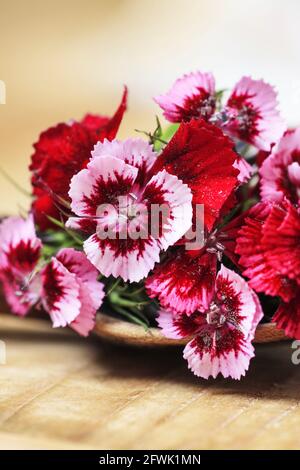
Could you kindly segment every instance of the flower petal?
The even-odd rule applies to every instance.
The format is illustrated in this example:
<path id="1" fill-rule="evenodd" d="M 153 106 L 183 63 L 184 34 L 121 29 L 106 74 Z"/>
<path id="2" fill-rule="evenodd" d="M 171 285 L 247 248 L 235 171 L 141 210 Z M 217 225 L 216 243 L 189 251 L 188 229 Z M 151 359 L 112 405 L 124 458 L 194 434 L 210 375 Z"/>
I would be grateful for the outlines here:
<path id="1" fill-rule="evenodd" d="M 276 146 L 274 146 L 271 153 L 264 161 L 260 169 L 261 183 L 261 196 L 263 200 L 267 200 L 279 202 L 286 198 L 291 202 L 297 204 L 300 200 L 300 127 L 285 134 Z"/>
<path id="2" fill-rule="evenodd" d="M 97 209 L 102 204 L 118 204 L 118 196 L 127 195 L 135 182 L 138 172 L 137 168 L 129 165 L 123 161 L 114 157 L 108 156 L 105 158 L 95 158 L 90 161 L 86 169 L 82 170 L 74 176 L 71 181 L 69 193 L 71 200 L 71 209 L 77 215 L 83 217 L 83 219 L 94 218 L 97 216 Z M 70 221 L 68 225 L 72 225 L 72 218 Z"/>
<path id="3" fill-rule="evenodd" d="M 266 248 L 263 244 L 263 237 L 265 229 L 265 224 L 272 210 L 272 204 L 267 202 L 263 203 L 259 203 L 248 211 L 243 225 L 239 232 L 237 240 L 236 251 L 241 256 L 239 262 L 242 267 L 247 268 L 243 271 L 243 275 L 250 278 L 249 285 L 258 292 L 263 292 L 268 295 L 276 296 L 280 296 L 284 301 L 288 302 L 295 294 L 296 284 L 293 280 L 289 280 L 286 275 L 281 274 L 278 270 L 273 267 L 266 257 Z"/>
<path id="4" fill-rule="evenodd" d="M 117 278 L 120 276 L 124 281 L 137 282 L 144 278 L 159 260 L 160 248 L 157 241 L 153 239 L 143 239 L 133 240 L 129 238 L 125 240 L 113 240 L 109 239 L 105 240 L 101 240 L 95 233 L 84 242 L 84 250 L 89 260 L 103 275 L 107 277 L 111 275 Z"/>
<path id="5" fill-rule="evenodd" d="M 148 295 L 152 298 L 157 297 L 163 307 L 168 308 L 176 312 L 182 312 L 190 314 L 198 310 L 205 310 L 208 306 L 210 302 L 214 291 L 217 259 L 215 254 L 206 253 L 198 257 L 192 257 L 182 248 L 176 248 L 168 257 L 165 261 L 157 265 L 152 275 L 147 278 L 145 283 Z"/>
<path id="6" fill-rule="evenodd" d="M 192 206 L 192 195 L 191 191 L 187 185 L 182 183 L 176 176 L 168 174 L 164 169 L 153 176 L 146 186 L 143 194 L 143 198 L 147 203 L 149 214 L 154 206 L 161 207 L 166 207 L 168 211 L 167 219 L 164 225 L 161 229 L 161 235 L 159 238 L 159 243 L 164 250 L 173 245 L 191 228 L 193 211 Z"/>
<path id="7" fill-rule="evenodd" d="M 33 145 L 35 149 L 30 167 L 32 174 L 32 181 L 34 197 L 32 207 L 35 220 L 42 231 L 49 228 L 58 229 L 48 218 L 48 214 L 57 219 L 61 217 L 56 205 L 59 197 L 67 201 L 69 187 L 72 176 L 85 167 L 89 160 L 94 145 L 105 138 L 113 139 L 117 132 L 124 113 L 126 109 L 127 99 L 127 88 L 125 87 L 121 103 L 112 118 L 94 115 L 87 115 L 81 122 L 71 121 L 67 123 L 61 123 L 43 132 L 40 136 L 38 142 Z"/>
<path id="8" fill-rule="evenodd" d="M 0 279 L 3 285 L 3 291 L 6 299 L 13 313 L 20 315 L 26 315 L 32 306 L 38 301 L 41 288 L 39 277 L 34 273 L 41 255 L 42 242 L 36 235 L 32 217 L 31 215 L 25 220 L 20 217 L 10 217 L 4 220 L 0 226 L 0 243 L 1 247 L 0 254 Z"/>
<path id="9" fill-rule="evenodd" d="M 6 267 L 10 267 L 15 271 L 26 273 L 30 273 L 34 268 L 40 256 L 42 244 L 40 239 L 37 238 L 34 226 L 32 214 L 25 220 L 20 217 L 14 216 L 4 219 L 0 226 L 0 243 L 1 247 L 0 256 L 0 269 Z"/>
<path id="10" fill-rule="evenodd" d="M 281 303 L 274 316 L 273 317 L 273 321 L 276 322 L 278 329 L 283 329 L 286 335 L 299 340 L 300 338 L 300 290 L 297 294 L 289 303 Z"/>
<path id="11" fill-rule="evenodd" d="M 237 330 L 228 330 L 226 335 L 223 339 L 224 343 L 230 345 L 228 349 L 216 350 L 213 354 L 205 345 L 199 336 L 194 339 L 187 344 L 184 350 L 184 358 L 188 361 L 188 365 L 192 372 L 197 376 L 207 379 L 211 376 L 215 379 L 219 373 L 225 378 L 230 377 L 237 380 L 244 376 L 249 367 L 250 360 L 254 355 L 253 347 L 251 343 L 243 340 Z"/>
<path id="12" fill-rule="evenodd" d="M 271 149 L 272 144 L 277 143 L 287 128 L 277 109 L 277 96 L 273 87 L 262 80 L 254 80 L 250 77 L 242 77 L 240 81 L 236 84 L 228 101 L 226 106 L 227 112 L 231 113 L 232 117 L 225 126 L 230 133 L 240 139 L 255 145 L 258 149 L 266 151 Z"/>
<path id="13" fill-rule="evenodd" d="M 107 157 L 107 155 L 117 158 L 134 167 L 138 168 L 139 171 L 138 180 L 141 184 L 145 183 L 147 174 L 157 158 L 157 155 L 152 146 L 147 142 L 139 138 L 130 138 L 123 141 L 115 139 L 111 141 L 104 139 L 104 141 L 96 144 L 92 153 L 93 158 L 103 157 Z"/>
<path id="14" fill-rule="evenodd" d="M 91 304 L 95 310 L 99 309 L 102 303 L 104 296 L 104 284 L 98 281 L 99 274 L 97 270 L 89 261 L 84 253 L 71 248 L 64 248 L 57 253 L 56 257 L 71 273 L 75 274 L 77 280 L 81 281 L 83 287 L 91 298 Z"/>
<path id="15" fill-rule="evenodd" d="M 261 307 L 256 295 L 243 278 L 233 271 L 222 265 L 218 273 L 216 283 L 216 295 L 218 299 L 222 300 L 231 318 L 230 319 L 243 333 L 245 338 L 253 337 L 253 332 L 256 328 L 263 315 Z"/>
<path id="16" fill-rule="evenodd" d="M 215 92 L 215 80 L 212 74 L 198 71 L 189 74 L 177 79 L 169 91 L 165 94 L 155 97 L 154 100 L 163 110 L 164 117 L 171 122 L 178 122 L 190 120 L 191 118 L 196 117 L 209 118 L 213 113 L 215 109 L 215 100 L 214 96 Z"/>
<path id="17" fill-rule="evenodd" d="M 53 327 L 64 327 L 71 323 L 79 315 L 81 306 L 80 297 L 80 287 L 75 275 L 68 270 L 60 261 L 53 257 L 50 262 L 43 270 L 41 274 L 43 283 L 42 302 L 43 306 L 50 316 L 53 323 Z"/>
<path id="18" fill-rule="evenodd" d="M 159 314 L 157 318 L 157 322 L 163 333 L 167 338 L 175 339 L 179 339 L 189 337 L 197 333 L 197 330 L 203 325 L 205 325 L 205 316 L 197 313 L 189 316 L 185 314 L 176 314 L 170 310 L 160 309 Z"/>
<path id="19" fill-rule="evenodd" d="M 174 136 L 158 158 L 152 170 L 154 174 L 163 169 L 165 169 L 168 173 L 176 175 L 182 181 L 189 186 L 193 194 L 193 204 L 204 204 L 205 224 L 210 231 L 218 217 L 222 208 L 233 191 L 238 185 L 238 170 L 233 167 L 236 160 L 236 154 L 233 149 L 233 142 L 225 136 L 219 128 L 200 119 L 201 120 L 192 120 L 188 123 L 182 123 Z"/>

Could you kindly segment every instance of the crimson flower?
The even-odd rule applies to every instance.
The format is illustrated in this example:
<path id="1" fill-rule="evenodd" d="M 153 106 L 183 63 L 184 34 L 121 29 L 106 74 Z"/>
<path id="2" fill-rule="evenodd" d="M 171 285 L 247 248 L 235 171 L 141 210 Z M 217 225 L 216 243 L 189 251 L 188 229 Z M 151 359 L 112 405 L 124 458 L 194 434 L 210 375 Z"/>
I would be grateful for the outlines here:
<path id="1" fill-rule="evenodd" d="M 164 168 L 167 172 L 176 176 L 191 188 L 193 196 L 193 204 L 204 204 L 204 224 L 207 229 L 211 230 L 223 207 L 238 185 L 239 169 L 235 168 L 237 155 L 233 148 L 234 144 L 218 127 L 201 119 L 192 119 L 191 121 L 181 124 L 178 130 L 156 161 L 152 171 L 158 171 Z"/>
<path id="2" fill-rule="evenodd" d="M 155 169 L 164 168 L 169 172 L 175 174 L 192 189 L 194 207 L 198 204 L 204 205 L 204 247 L 198 250 L 186 250 L 183 246 L 175 247 L 169 251 L 166 259 L 156 266 L 153 272 L 146 280 L 146 287 L 148 295 L 153 298 L 158 297 L 162 305 L 175 311 L 190 314 L 197 310 L 207 309 L 208 300 L 214 288 L 217 266 L 217 262 L 221 257 L 232 237 L 225 234 L 226 229 L 219 230 L 217 226 L 221 222 L 224 212 L 228 213 L 233 200 L 232 196 L 239 184 L 239 173 L 235 167 L 236 155 L 232 148 L 233 144 L 222 132 L 219 128 L 202 120 L 192 120 L 188 123 L 182 123 L 178 131 L 159 157 L 154 167 Z M 202 219 L 194 222 L 203 223 Z"/>
<path id="3" fill-rule="evenodd" d="M 261 202 L 249 210 L 237 239 L 236 251 L 240 256 L 240 265 L 245 268 L 243 274 L 249 278 L 249 284 L 258 292 L 262 292 L 268 295 L 277 296 L 281 299 L 282 303 L 273 318 L 279 328 L 284 328 L 286 334 L 300 339 L 300 313 L 298 301 L 300 294 L 300 210 L 286 200 L 281 203 Z"/>
<path id="4" fill-rule="evenodd" d="M 62 200 L 69 201 L 68 193 L 71 177 L 87 165 L 94 146 L 98 141 L 102 141 L 106 138 L 110 140 L 115 137 L 126 109 L 127 97 L 127 89 L 125 88 L 122 100 L 114 116 L 110 118 L 96 115 L 86 115 L 80 122 L 72 121 L 68 123 L 61 123 L 41 133 L 39 140 L 34 145 L 35 151 L 31 158 L 30 172 L 32 172 L 33 200 L 32 209 L 35 221 L 41 230 L 55 227 L 48 218 L 47 215 L 59 220 L 60 216 L 57 206 Z"/>

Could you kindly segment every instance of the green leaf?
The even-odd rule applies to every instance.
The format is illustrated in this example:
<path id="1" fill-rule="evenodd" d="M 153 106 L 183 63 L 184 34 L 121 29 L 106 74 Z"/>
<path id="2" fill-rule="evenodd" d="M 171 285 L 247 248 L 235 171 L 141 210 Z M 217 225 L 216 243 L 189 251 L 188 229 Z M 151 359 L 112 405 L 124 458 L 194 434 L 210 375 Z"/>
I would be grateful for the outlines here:
<path id="1" fill-rule="evenodd" d="M 179 124 L 171 124 L 163 131 L 160 137 L 160 140 L 156 140 L 154 146 L 155 150 L 158 151 L 162 149 L 164 143 L 168 143 L 177 131 L 179 127 Z"/>

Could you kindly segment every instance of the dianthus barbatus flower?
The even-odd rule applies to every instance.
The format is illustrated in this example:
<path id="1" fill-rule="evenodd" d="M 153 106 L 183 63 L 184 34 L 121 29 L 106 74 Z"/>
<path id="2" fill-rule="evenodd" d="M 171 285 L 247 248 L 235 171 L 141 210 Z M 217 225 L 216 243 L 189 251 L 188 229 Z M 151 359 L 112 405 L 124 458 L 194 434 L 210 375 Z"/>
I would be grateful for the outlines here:
<path id="1" fill-rule="evenodd" d="M 38 301 L 41 287 L 39 279 L 34 276 L 41 254 L 42 243 L 36 235 L 32 216 L 25 220 L 20 217 L 11 217 L 4 219 L 0 226 L 0 279 L 2 284 L 5 297 L 12 311 L 19 315 L 26 315 L 32 306 Z"/>
<path id="2" fill-rule="evenodd" d="M 283 203 L 280 205 L 275 205 L 265 224 L 265 235 L 263 241 L 263 247 L 265 251 L 265 257 L 272 268 L 286 278 L 290 284 L 294 286 L 292 298 L 286 299 L 281 295 L 283 301 L 274 315 L 273 319 L 276 323 L 278 328 L 284 329 L 285 334 L 294 338 L 300 339 L 300 210 L 288 203 Z"/>
<path id="3" fill-rule="evenodd" d="M 236 252 L 241 255 L 240 264 L 247 269 L 242 273 L 250 279 L 249 284 L 256 290 L 272 296 L 278 296 L 283 300 L 273 318 L 279 328 L 284 328 L 286 335 L 300 339 L 300 311 L 299 307 L 300 291 L 300 211 L 286 200 L 281 203 L 264 202 L 253 207 L 246 216 L 244 224 L 239 233 L 236 248 Z"/>
<path id="4" fill-rule="evenodd" d="M 240 220 L 237 218 L 224 226 L 215 229 L 210 232 L 205 231 L 202 249 L 187 250 L 185 246 L 179 245 L 168 250 L 167 256 L 154 268 L 153 272 L 145 281 L 146 291 L 150 298 L 158 298 L 161 305 L 165 308 L 179 313 L 192 314 L 197 310 L 202 311 L 207 309 L 215 284 L 217 269 L 217 264 L 222 258 L 224 253 L 235 264 L 237 264 L 237 257 L 235 253 L 235 239 L 240 227 Z"/>
<path id="5" fill-rule="evenodd" d="M 287 302 L 293 298 L 297 289 L 297 284 L 300 284 L 300 246 L 299 242 L 300 232 L 300 219 L 299 212 L 290 204 L 286 202 L 279 205 L 266 202 L 257 204 L 245 216 L 244 223 L 238 234 L 236 252 L 241 256 L 239 262 L 242 267 L 246 268 L 243 274 L 250 279 L 249 283 L 257 292 L 263 292 L 268 295 L 278 296 Z"/>
<path id="6" fill-rule="evenodd" d="M 161 263 L 155 267 L 153 272 L 146 281 L 147 294 L 151 297 L 157 297 L 165 308 L 170 308 L 175 311 L 190 314 L 197 310 L 204 310 L 207 306 L 207 301 L 215 283 L 217 260 L 225 249 L 229 238 L 213 228 L 222 216 L 230 210 L 233 194 L 239 183 L 239 171 L 235 168 L 236 154 L 232 149 L 233 144 L 222 132 L 219 128 L 202 120 L 193 120 L 188 123 L 182 123 L 178 131 L 159 157 L 154 165 L 155 169 L 166 168 L 168 172 L 173 173 L 189 185 L 193 193 L 193 205 L 200 204 L 204 205 L 204 221 L 197 219 L 197 214 L 194 210 L 194 223 L 204 230 L 205 236 L 203 241 L 205 246 L 201 249 L 187 251 L 183 246 L 175 247 Z"/>
<path id="7" fill-rule="evenodd" d="M 201 254 L 186 251 L 184 247 L 175 247 L 162 262 L 155 267 L 153 274 L 146 279 L 145 284 L 148 295 L 152 298 L 158 298 L 162 306 L 181 313 L 184 312 L 189 315 L 197 310 L 205 310 L 208 306 L 210 298 L 214 288 L 217 268 L 217 257 L 215 253 L 205 252 Z"/>
<path id="8" fill-rule="evenodd" d="M 70 248 L 66 248 L 59 251 L 57 255 L 51 259 L 50 263 L 41 271 L 42 286 L 41 301 L 44 308 L 49 314 L 52 320 L 54 327 L 63 327 L 68 325 L 77 332 L 83 336 L 87 336 L 94 326 L 96 313 L 102 303 L 104 296 L 104 287 L 102 283 L 97 280 L 98 276 L 98 272 L 87 259 L 84 253 L 75 250 Z"/>
<path id="9" fill-rule="evenodd" d="M 105 276 L 112 275 L 131 282 L 138 281 L 147 275 L 159 258 L 160 251 L 165 250 L 179 240 L 191 228 L 192 218 L 192 194 L 190 188 L 175 176 L 170 174 L 164 168 L 154 173 L 153 168 L 156 156 L 151 146 L 141 139 L 129 139 L 123 142 L 117 140 L 98 143 L 92 153 L 92 158 L 87 167 L 72 178 L 70 187 L 71 209 L 77 217 L 68 218 L 67 226 L 83 230 L 91 235 L 84 243 L 84 250 L 89 260 Z M 153 207 L 167 209 L 167 214 L 157 228 L 157 233 L 153 234 L 154 228 L 152 221 Z"/>
<path id="10" fill-rule="evenodd" d="M 292 338 L 300 340 L 300 287 L 299 287 L 294 298 L 288 302 L 281 302 L 278 308 L 273 317 L 273 320 L 276 324 L 278 329 L 283 329 L 286 335 Z"/>
<path id="11" fill-rule="evenodd" d="M 300 204 L 300 128 L 287 132 L 273 149 L 271 153 L 264 161 L 260 169 L 261 183 L 261 196 L 263 200 L 269 200 L 279 202 L 286 198 L 294 204 Z"/>
<path id="12" fill-rule="evenodd" d="M 165 118 L 171 122 L 177 123 L 183 121 L 188 121 L 193 118 L 201 118 L 208 119 L 214 113 L 216 105 L 215 94 L 215 80 L 212 74 L 198 71 L 186 75 L 176 80 L 170 90 L 165 94 L 160 95 L 154 98 L 154 101 L 162 108 Z"/>
<path id="13" fill-rule="evenodd" d="M 178 130 L 159 156 L 154 164 L 153 171 L 159 171 L 163 169 L 176 176 L 191 188 L 193 195 L 193 204 L 204 204 L 204 225 L 210 231 L 221 212 L 223 207 L 239 184 L 239 169 L 235 168 L 237 155 L 233 149 L 233 142 L 216 126 L 201 119 L 192 119 L 189 123 L 181 123 Z"/>
<path id="14" fill-rule="evenodd" d="M 63 249 L 44 266 L 41 261 L 42 242 L 36 236 L 32 215 L 26 220 L 16 216 L 5 219 L 0 226 L 0 281 L 2 282 L 4 294 L 13 313 L 25 316 L 34 305 L 38 307 L 42 305 L 49 314 L 55 327 L 68 325 L 85 337 L 93 327 L 95 322 L 95 313 L 102 303 L 104 295 L 103 284 L 97 281 L 98 273 L 83 253 L 70 248 Z"/>
<path id="15" fill-rule="evenodd" d="M 270 151 L 272 144 L 277 143 L 287 128 L 277 109 L 277 96 L 272 86 L 266 83 L 262 80 L 254 80 L 250 77 L 243 77 L 235 86 L 225 106 L 224 110 L 227 117 L 223 126 L 230 135 L 234 136 L 241 140 L 252 144 L 261 150 Z"/>
<path id="16" fill-rule="evenodd" d="M 70 181 L 73 175 L 86 166 L 90 158 L 90 154 L 95 144 L 105 138 L 111 140 L 115 137 L 126 109 L 127 97 L 127 89 L 125 88 L 122 100 L 114 116 L 110 118 L 96 115 L 86 115 L 80 122 L 72 121 L 68 123 L 61 123 L 43 132 L 34 147 L 35 151 L 32 157 L 30 168 L 32 175 L 32 180 L 34 199 L 32 206 L 34 218 L 41 230 L 55 227 L 47 217 L 47 214 L 60 220 L 60 214 L 56 206 L 61 199 L 68 201 L 68 193 Z"/>
<path id="17" fill-rule="evenodd" d="M 210 376 L 216 377 L 220 373 L 225 377 L 231 377 L 239 380 L 245 373 L 249 366 L 250 359 L 254 356 L 254 350 L 251 341 L 253 340 L 256 328 L 263 315 L 261 307 L 257 297 L 245 280 L 231 270 L 222 266 L 217 276 L 216 283 L 207 308 L 204 312 L 196 312 L 189 316 L 185 314 L 175 314 L 170 311 L 162 310 L 157 321 L 162 330 L 163 334 L 167 337 L 176 339 L 181 338 L 191 338 L 184 350 L 184 357 L 188 362 L 189 367 L 196 375 L 206 379 Z"/>

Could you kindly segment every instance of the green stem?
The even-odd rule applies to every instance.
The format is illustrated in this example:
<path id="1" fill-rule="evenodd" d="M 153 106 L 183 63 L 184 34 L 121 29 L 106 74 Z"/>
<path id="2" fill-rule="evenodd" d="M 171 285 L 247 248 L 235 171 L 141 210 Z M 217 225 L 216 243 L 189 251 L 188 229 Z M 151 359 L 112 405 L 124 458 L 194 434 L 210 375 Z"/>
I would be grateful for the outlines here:
<path id="1" fill-rule="evenodd" d="M 116 278 L 116 281 L 112 284 L 107 293 L 107 296 L 110 296 L 117 286 L 120 284 L 121 280 L 119 277 L 117 280 Z"/>
<path id="2" fill-rule="evenodd" d="M 115 305 L 114 308 L 118 314 L 122 315 L 133 322 L 141 326 L 146 330 L 144 331 L 148 331 L 148 326 L 141 320 L 137 317 L 133 315 L 129 312 L 122 308 L 122 307 Z"/>

